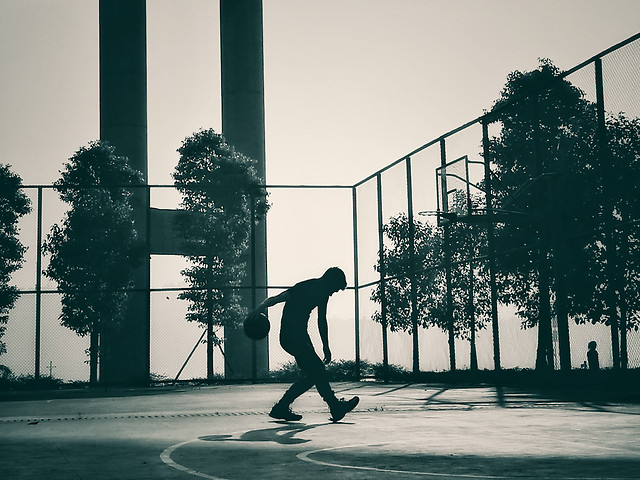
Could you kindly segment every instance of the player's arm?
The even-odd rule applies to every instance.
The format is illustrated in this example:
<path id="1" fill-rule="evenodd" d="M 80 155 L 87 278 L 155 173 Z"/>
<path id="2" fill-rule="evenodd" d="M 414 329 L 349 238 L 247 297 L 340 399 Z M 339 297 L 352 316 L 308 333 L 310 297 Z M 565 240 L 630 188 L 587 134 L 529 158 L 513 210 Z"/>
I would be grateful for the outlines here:
<path id="1" fill-rule="evenodd" d="M 324 361 L 325 363 L 329 363 L 331 360 L 331 352 L 329 347 L 328 334 L 328 327 L 326 314 L 327 312 L 327 303 L 326 301 L 318 306 L 318 328 L 321 339 L 323 345 Z"/>
<path id="2" fill-rule="evenodd" d="M 268 308 L 275 305 L 280 303 L 285 302 L 290 298 L 290 294 L 289 290 L 285 290 L 279 294 L 271 297 L 269 297 L 262 302 L 250 315 L 251 316 L 257 315 L 258 313 L 263 312 Z"/>

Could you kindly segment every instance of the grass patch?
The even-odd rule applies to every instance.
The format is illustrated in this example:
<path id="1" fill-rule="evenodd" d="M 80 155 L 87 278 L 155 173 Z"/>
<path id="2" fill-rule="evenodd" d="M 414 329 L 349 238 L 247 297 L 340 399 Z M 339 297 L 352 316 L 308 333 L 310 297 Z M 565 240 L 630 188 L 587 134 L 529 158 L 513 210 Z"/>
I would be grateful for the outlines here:
<path id="1" fill-rule="evenodd" d="M 412 374 L 398 365 L 390 365 L 386 367 L 380 363 L 370 363 L 365 361 L 361 361 L 358 366 L 355 361 L 349 360 L 338 360 L 326 365 L 327 374 L 330 381 L 355 381 L 363 379 L 394 381 L 407 381 L 411 378 Z M 287 382 L 294 381 L 302 376 L 301 372 L 295 362 L 288 362 L 276 370 L 269 371 L 269 379 L 275 381 Z"/>

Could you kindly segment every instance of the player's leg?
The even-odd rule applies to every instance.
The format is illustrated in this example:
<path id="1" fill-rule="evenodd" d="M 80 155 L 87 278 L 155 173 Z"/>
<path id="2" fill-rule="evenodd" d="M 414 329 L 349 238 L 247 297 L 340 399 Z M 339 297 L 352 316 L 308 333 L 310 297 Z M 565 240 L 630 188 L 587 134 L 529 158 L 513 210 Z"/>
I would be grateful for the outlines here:
<path id="1" fill-rule="evenodd" d="M 301 420 L 302 416 L 293 412 L 291 409 L 291 404 L 300 396 L 311 388 L 315 384 L 305 376 L 292 384 L 279 401 L 275 404 L 270 413 L 270 417 L 290 421 L 296 421 Z"/>
<path id="2" fill-rule="evenodd" d="M 307 392 L 310 388 L 314 386 L 314 382 L 307 377 L 305 376 L 297 380 L 293 383 L 285 393 L 280 401 L 281 402 L 286 405 L 290 405 L 299 397 L 303 394 Z"/>
<path id="3" fill-rule="evenodd" d="M 281 345 L 285 351 L 294 357 L 303 375 L 303 377 L 294 382 L 289 388 L 278 402 L 274 406 L 269 414 L 271 417 L 288 421 L 296 421 L 301 420 L 302 416 L 291 411 L 291 404 L 300 396 L 309 390 L 315 384 L 306 374 L 297 359 L 296 355 L 301 341 L 281 333 Z"/>
<path id="4" fill-rule="evenodd" d="M 286 351 L 294 356 L 294 357 L 303 377 L 292 384 L 279 401 L 275 404 L 270 413 L 270 417 L 291 421 L 299 420 L 303 417 L 291 411 L 291 404 L 300 396 L 306 392 L 315 385 L 323 399 L 329 404 L 334 404 L 337 400 L 333 391 L 330 386 L 323 363 L 317 355 L 309 339 L 300 339 L 296 342 L 288 342 L 285 338 L 282 344 Z"/>
<path id="5" fill-rule="evenodd" d="M 318 356 L 310 343 L 307 347 L 299 350 L 296 355 L 296 360 L 301 369 L 305 374 L 307 378 L 313 382 L 322 398 L 329 406 L 333 421 L 339 421 L 349 412 L 353 410 L 359 402 L 359 398 L 356 396 L 347 401 L 343 399 L 338 399 L 330 385 L 324 364 Z"/>

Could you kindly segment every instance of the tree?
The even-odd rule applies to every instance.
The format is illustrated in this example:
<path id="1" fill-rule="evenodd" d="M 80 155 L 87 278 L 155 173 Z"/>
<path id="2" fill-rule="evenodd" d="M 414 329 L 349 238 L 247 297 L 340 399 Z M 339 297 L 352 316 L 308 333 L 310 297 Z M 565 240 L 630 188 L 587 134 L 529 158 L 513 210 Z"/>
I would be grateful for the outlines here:
<path id="1" fill-rule="evenodd" d="M 606 140 L 604 149 L 600 149 L 596 105 L 586 100 L 584 93 L 567 80 L 549 60 L 541 60 L 539 69 L 527 73 L 513 72 L 491 112 L 502 128 L 500 134 L 490 140 L 494 195 L 498 207 L 520 214 L 511 218 L 520 220 L 496 225 L 497 265 L 502 278 L 501 301 L 517 306 L 524 328 L 538 326 L 538 353 L 536 367 L 542 369 L 554 368 L 551 334 L 551 315 L 557 317 L 561 369 L 571 369 L 568 330 L 569 317 L 578 322 L 610 322 L 612 301 L 608 285 L 614 283 L 619 305 L 634 305 L 623 300 L 637 298 L 636 269 L 635 229 L 627 227 L 617 240 L 618 249 L 625 257 L 627 279 L 616 278 L 606 266 L 612 248 L 606 241 L 607 219 L 613 217 L 617 224 L 631 226 L 636 218 L 639 174 L 640 131 L 637 121 L 609 115 L 606 121 Z M 620 248 L 626 241 L 629 248 Z"/>
<path id="2" fill-rule="evenodd" d="M 235 327 L 245 315 L 238 290 L 246 271 L 243 256 L 248 251 L 252 224 L 265 216 L 268 209 L 266 190 L 257 173 L 255 161 L 239 153 L 212 129 L 198 131 L 184 140 L 179 150 L 180 158 L 173 174 L 175 186 L 182 195 L 181 209 L 186 212 L 179 226 L 185 238 L 186 248 L 194 253 L 188 256 L 191 266 L 181 271 L 191 289 L 180 294 L 179 298 L 189 301 L 187 320 L 207 325 L 210 353 L 212 344 L 220 341 L 213 333 L 214 326 Z M 209 376 L 213 363 L 209 362 Z"/>
<path id="3" fill-rule="evenodd" d="M 61 324 L 72 330 L 80 336 L 91 335 L 90 359 L 92 383 L 97 381 L 97 366 L 100 359 L 104 359 L 104 348 L 109 334 L 123 328 L 125 303 L 131 294 L 126 290 L 133 288 L 132 270 L 141 263 L 145 248 L 133 226 L 133 217 L 130 199 L 134 188 L 143 185 L 142 174 L 129 166 L 127 157 L 115 156 L 115 149 L 106 143 L 96 141 L 78 150 L 69 160 L 54 187 L 62 200 L 70 205 L 61 225 L 53 225 L 44 244 L 44 251 L 50 255 L 50 261 L 44 273 L 48 277 L 56 281 L 62 294 Z"/>
<path id="4" fill-rule="evenodd" d="M 639 330 L 638 315 L 640 311 L 640 240 L 637 226 L 640 203 L 638 188 L 640 181 L 640 118 L 630 118 L 623 114 L 609 114 L 606 118 L 606 153 L 596 158 L 600 163 L 594 166 L 601 173 L 597 198 L 602 199 L 607 195 L 609 202 L 600 201 L 594 220 L 596 226 L 594 235 L 583 241 L 583 261 L 572 272 L 570 281 L 583 287 L 571 291 L 571 307 L 577 323 L 603 323 L 612 326 L 609 304 L 613 301 L 620 320 L 621 367 L 627 368 L 626 335 L 629 330 Z M 608 270 L 606 250 L 607 214 L 613 222 L 613 240 L 616 251 L 616 268 Z M 609 283 L 613 283 L 615 298 L 611 299 Z M 605 204 L 609 204 L 610 212 L 604 211 Z M 610 188 L 603 188 L 609 182 Z M 610 278 L 613 269 L 614 278 Z"/>
<path id="5" fill-rule="evenodd" d="M 484 328 L 491 312 L 488 291 L 488 275 L 484 262 L 471 262 L 470 259 L 480 256 L 483 243 L 482 229 L 476 225 L 456 224 L 450 225 L 451 273 L 451 316 L 453 324 L 449 323 L 446 274 L 444 259 L 444 242 L 443 229 L 427 223 L 414 222 L 415 255 L 411 255 L 409 220 L 405 214 L 399 214 L 383 226 L 383 232 L 390 242 L 384 249 L 385 275 L 384 290 L 380 284 L 372 291 L 371 299 L 377 303 L 382 304 L 384 294 L 386 310 L 386 319 L 382 319 L 382 311 L 373 313 L 373 320 L 379 323 L 386 321 L 391 331 L 402 331 L 413 334 L 411 292 L 411 283 L 415 281 L 416 315 L 418 327 L 427 328 L 434 325 L 455 337 L 469 340 L 471 344 L 471 365 L 474 371 L 477 367 L 475 343 L 475 334 L 478 329 Z M 375 266 L 376 271 L 381 272 L 380 260 Z"/>
<path id="6" fill-rule="evenodd" d="M 18 296 L 16 287 L 9 284 L 11 275 L 22 266 L 26 249 L 18 238 L 18 220 L 31 211 L 31 202 L 22 190 L 22 178 L 12 171 L 10 165 L 0 164 L 0 250 L 2 254 L 0 258 L 0 355 L 6 352 L 6 344 L 2 341 L 8 321 L 8 313 L 13 307 Z"/>
<path id="7" fill-rule="evenodd" d="M 629 118 L 623 114 L 608 117 L 607 126 L 609 156 L 611 160 L 610 175 L 613 184 L 609 192 L 615 192 L 613 205 L 615 218 L 618 224 L 616 232 L 617 236 L 618 257 L 617 274 L 615 284 L 617 296 L 616 303 L 619 307 L 621 318 L 620 326 L 621 336 L 621 368 L 628 368 L 627 349 L 627 331 L 633 330 L 637 331 L 640 327 L 640 238 L 638 228 L 640 201 L 638 187 L 640 183 L 640 118 Z"/>
<path id="8" fill-rule="evenodd" d="M 567 267 L 572 264 L 572 255 L 581 251 L 569 248 L 570 238 L 568 234 L 593 226 L 584 212 L 593 209 L 593 176 L 585 175 L 592 158 L 588 148 L 595 135 L 595 108 L 584 99 L 584 93 L 565 79 L 559 78 L 559 70 L 549 60 L 541 60 L 540 68 L 528 73 L 514 72 L 510 75 L 498 101 L 494 103 L 493 113 L 502 126 L 500 135 L 492 139 L 489 146 L 493 162 L 492 180 L 496 202 L 500 206 L 523 213 L 524 222 L 502 224 L 496 230 L 496 251 L 514 251 L 509 255 L 499 255 L 497 265 L 505 282 L 501 297 L 503 302 L 517 305 L 524 327 L 538 326 L 538 351 L 536 367 L 540 369 L 554 368 L 551 334 L 552 294 L 554 290 L 561 348 L 561 363 L 563 368 L 571 368 L 568 347 Z"/>
<path id="9" fill-rule="evenodd" d="M 487 251 L 487 234 L 485 225 L 470 223 L 461 218 L 460 222 L 449 224 L 449 238 L 452 264 L 451 269 L 452 313 L 455 336 L 470 341 L 470 370 L 478 370 L 476 344 L 476 333 L 485 328 L 491 317 L 491 302 L 488 264 L 484 257 Z M 465 197 L 455 201 L 466 201 Z M 477 203 L 472 197 L 472 203 Z"/>
<path id="10" fill-rule="evenodd" d="M 443 326 L 441 322 L 440 307 L 442 300 L 437 280 L 440 275 L 437 267 L 441 264 L 442 240 L 437 228 L 428 223 L 414 222 L 415 242 L 415 255 L 411 256 L 409 238 L 409 221 L 406 215 L 400 213 L 383 226 L 383 233 L 390 240 L 390 244 L 384 247 L 383 255 L 386 279 L 384 286 L 384 292 L 379 283 L 372 292 L 370 299 L 379 304 L 386 302 L 386 321 L 391 331 L 402 331 L 413 334 L 411 303 L 411 283 L 415 278 L 416 290 L 416 305 L 418 326 L 425 328 L 432 325 Z M 373 320 L 383 324 L 382 312 L 376 311 L 373 315 Z M 381 270 L 380 259 L 374 267 L 378 274 Z"/>

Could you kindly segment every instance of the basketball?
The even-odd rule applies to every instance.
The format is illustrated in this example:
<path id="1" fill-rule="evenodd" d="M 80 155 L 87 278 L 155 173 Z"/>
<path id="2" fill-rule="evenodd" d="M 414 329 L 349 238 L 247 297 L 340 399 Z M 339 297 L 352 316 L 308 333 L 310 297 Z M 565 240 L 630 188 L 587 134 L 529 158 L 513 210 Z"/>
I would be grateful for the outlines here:
<path id="1" fill-rule="evenodd" d="M 247 318 L 244 322 L 244 330 L 246 335 L 250 338 L 254 340 L 259 340 L 265 338 L 269 332 L 270 328 L 270 323 L 267 317 L 264 313 L 259 313 L 258 315 L 252 316 Z"/>

